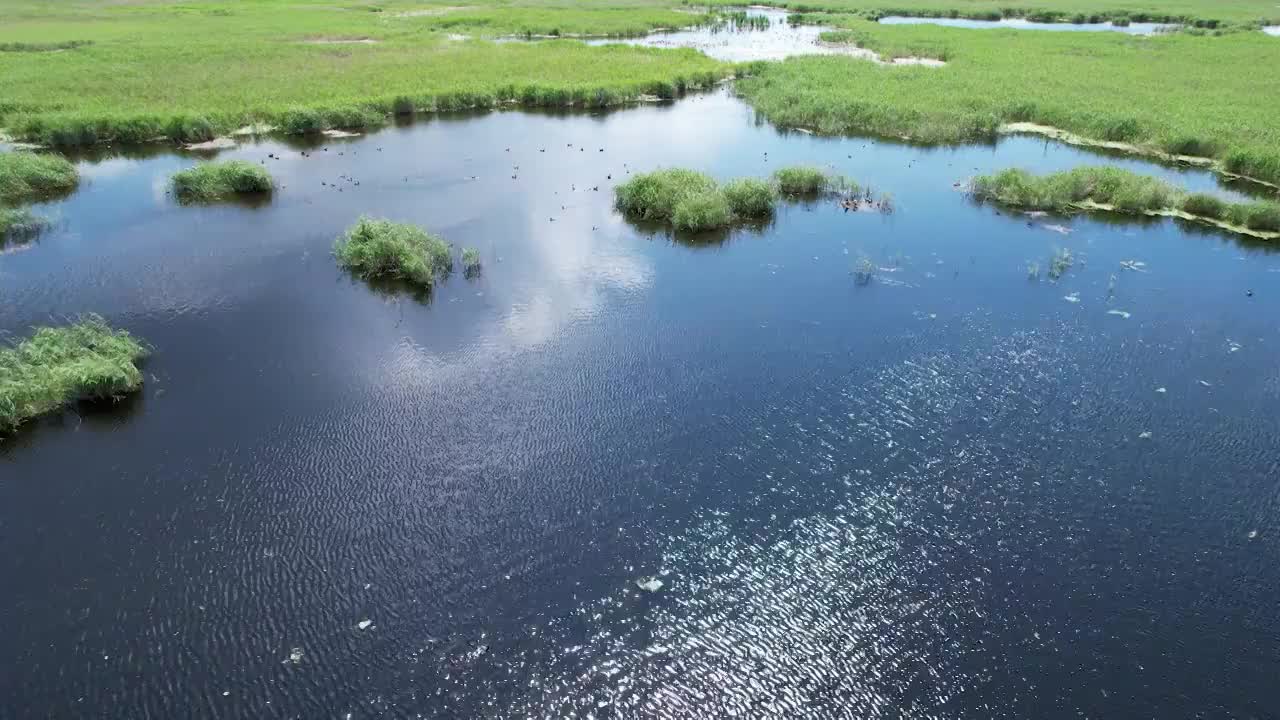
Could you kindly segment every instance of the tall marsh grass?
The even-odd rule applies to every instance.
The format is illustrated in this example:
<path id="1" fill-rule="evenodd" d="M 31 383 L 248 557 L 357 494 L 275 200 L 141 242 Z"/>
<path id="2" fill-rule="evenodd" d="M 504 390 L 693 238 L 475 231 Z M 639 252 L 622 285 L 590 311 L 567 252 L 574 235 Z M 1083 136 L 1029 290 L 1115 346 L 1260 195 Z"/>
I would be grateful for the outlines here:
<path id="1" fill-rule="evenodd" d="M 10 152 L 0 152 L 0 201 L 11 203 L 44 198 L 70 192 L 75 189 L 79 181 L 79 175 L 74 165 L 64 158 L 57 155 L 20 151 Z"/>
<path id="2" fill-rule="evenodd" d="M 339 264 L 363 279 L 393 278 L 402 280 L 429 290 L 438 279 L 451 271 L 453 266 L 452 252 L 448 243 L 441 238 L 413 225 L 362 216 L 335 243 L 334 252 Z"/>
<path id="3" fill-rule="evenodd" d="M 802 197 L 841 188 L 856 187 L 847 181 L 836 178 L 817 168 L 796 166 L 780 169 L 768 182 L 753 178 L 740 178 L 721 186 L 709 175 L 688 169 L 670 168 L 636 175 L 615 188 L 615 205 L 624 215 L 635 220 L 666 222 L 683 231 L 703 231 L 724 228 L 739 222 L 764 219 L 772 215 L 777 196 Z"/>
<path id="4" fill-rule="evenodd" d="M 764 181 L 752 178 L 740 178 L 725 184 L 722 190 L 732 212 L 739 217 L 746 218 L 766 218 L 773 213 L 776 196 L 776 192 L 772 185 Z"/>
<path id="5" fill-rule="evenodd" d="M 1277 121 L 1275 73 L 1255 72 L 1255 68 L 1280 66 L 1280 41 L 1256 32 L 1201 38 L 1184 33 L 1138 38 L 1107 32 L 1072 33 L 1005 30 L 978 31 L 923 25 L 878 25 L 855 16 L 834 16 L 860 45 L 887 55 L 913 54 L 947 58 L 946 68 L 888 67 L 840 56 L 809 56 L 758 65 L 750 76 L 737 80 L 736 90 L 765 117 L 778 124 L 833 134 L 879 135 L 928 143 L 959 143 L 994 139 L 1005 123 L 1028 122 L 1059 128 L 1086 138 L 1128 143 L 1143 151 L 1199 155 L 1215 159 L 1224 171 L 1280 183 L 1280 125 Z"/>
<path id="6" fill-rule="evenodd" d="M 228 161 L 203 163 L 172 175 L 171 183 L 175 196 L 182 202 L 208 202 L 232 198 L 238 195 L 268 193 L 272 191 L 274 183 L 269 173 L 262 167 L 246 161 L 234 160 Z"/>
<path id="7" fill-rule="evenodd" d="M 1008 169 L 993 175 L 976 177 L 972 183 L 972 193 L 978 199 L 1030 210 L 1067 211 L 1089 202 L 1109 206 L 1118 212 L 1131 214 L 1177 211 L 1250 229 L 1268 232 L 1280 232 L 1280 203 L 1265 201 L 1233 203 L 1202 193 L 1188 193 L 1162 180 L 1117 168 L 1085 166 L 1067 171 L 1038 176 L 1019 169 Z"/>
<path id="8" fill-rule="evenodd" d="M 817 194 L 828 189 L 831 181 L 829 174 L 820 168 L 808 166 L 792 166 L 779 169 L 773 175 L 773 181 L 781 194 L 793 196 Z"/>
<path id="9" fill-rule="evenodd" d="M 56 411 L 76 401 L 118 398 L 139 389 L 143 383 L 143 376 L 136 364 L 150 353 L 148 347 L 125 331 L 111 329 L 101 317 L 90 315 L 69 326 L 40 328 L 29 338 L 0 349 L 0 432 L 9 432 L 30 419 Z"/>
<path id="10" fill-rule="evenodd" d="M 45 218 L 37 215 L 25 208 L 8 208 L 0 207 L 0 246 L 9 241 L 24 242 L 37 236 L 49 226 L 49 221 Z"/>

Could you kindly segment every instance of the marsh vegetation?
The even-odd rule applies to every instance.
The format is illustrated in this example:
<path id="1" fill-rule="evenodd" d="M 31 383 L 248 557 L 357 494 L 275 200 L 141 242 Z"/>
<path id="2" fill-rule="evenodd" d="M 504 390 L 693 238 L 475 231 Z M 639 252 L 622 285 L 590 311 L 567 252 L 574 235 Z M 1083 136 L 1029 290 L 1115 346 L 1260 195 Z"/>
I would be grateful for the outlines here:
<path id="1" fill-rule="evenodd" d="M 431 289 L 437 280 L 451 272 L 453 265 L 452 252 L 448 243 L 441 238 L 411 224 L 398 223 L 385 219 L 362 217 L 335 242 L 334 253 L 340 265 L 359 277 L 368 280 L 386 278 L 401 280 L 423 289 Z M 479 260 L 477 252 L 471 259 Z M 468 258 L 464 252 L 464 266 Z"/>
<path id="2" fill-rule="evenodd" d="M 827 192 L 856 192 L 857 186 L 849 181 L 819 168 L 808 166 L 791 166 L 777 170 L 768 181 L 752 178 L 739 178 L 721 186 L 709 175 L 688 169 L 670 168 L 636 175 L 615 188 L 615 205 L 624 215 L 637 220 L 669 223 L 679 230 L 695 232 L 724 228 L 739 222 L 766 219 L 774 213 L 776 201 L 780 196 L 795 199 L 813 198 Z"/>
<path id="3" fill-rule="evenodd" d="M 66 327 L 39 327 L 31 337 L 0 349 L 0 432 L 10 432 L 26 421 L 58 410 L 76 401 L 114 399 L 139 389 L 143 383 L 143 375 L 136 364 L 149 353 L 148 347 L 125 331 L 112 329 L 101 317 L 90 315 Z"/>
<path id="4" fill-rule="evenodd" d="M 9 242 L 26 242 L 36 237 L 42 232 L 49 227 L 49 221 L 25 208 L 16 209 L 0 207 L 0 245 Z"/>
<path id="5" fill-rule="evenodd" d="M 230 199 L 238 196 L 270 193 L 274 186 L 271 176 L 263 167 L 243 160 L 202 163 L 172 175 L 171 184 L 175 195 L 181 202 L 210 202 Z"/>
<path id="6" fill-rule="evenodd" d="M 976 198 L 1023 209 L 1062 212 L 1100 206 L 1104 209 L 1130 214 L 1159 213 L 1180 213 L 1233 226 L 1269 233 L 1280 232 L 1280 204 L 1272 201 L 1229 202 L 1205 193 L 1189 193 L 1160 179 L 1113 167 L 1088 166 L 1039 176 L 1017 169 L 1008 169 L 993 175 L 976 177 L 972 182 L 972 192 Z"/>
<path id="7" fill-rule="evenodd" d="M 47 198 L 67 193 L 75 189 L 79 181 L 78 172 L 73 164 L 63 157 L 51 154 L 17 151 L 13 152 L 0 152 L 0 203 L 13 204 Z"/>

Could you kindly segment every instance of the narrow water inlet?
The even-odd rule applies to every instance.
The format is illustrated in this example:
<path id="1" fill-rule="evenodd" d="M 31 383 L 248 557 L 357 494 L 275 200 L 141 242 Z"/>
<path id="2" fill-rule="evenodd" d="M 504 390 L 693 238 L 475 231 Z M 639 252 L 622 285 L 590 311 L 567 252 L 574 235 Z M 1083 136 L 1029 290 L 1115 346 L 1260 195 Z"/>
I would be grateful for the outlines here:
<path id="1" fill-rule="evenodd" d="M 1095 23 L 1054 23 L 1036 22 L 1018 18 L 1003 18 L 999 20 L 984 20 L 960 18 L 945 18 L 902 16 L 886 16 L 879 19 L 878 23 L 890 25 L 928 24 L 949 27 L 973 29 L 1014 29 L 1025 30 L 1102 32 L 1107 31 L 1136 35 L 1150 35 L 1174 29 L 1178 25 L 1154 23 L 1131 23 L 1127 25 L 1117 25 L 1111 22 Z"/>

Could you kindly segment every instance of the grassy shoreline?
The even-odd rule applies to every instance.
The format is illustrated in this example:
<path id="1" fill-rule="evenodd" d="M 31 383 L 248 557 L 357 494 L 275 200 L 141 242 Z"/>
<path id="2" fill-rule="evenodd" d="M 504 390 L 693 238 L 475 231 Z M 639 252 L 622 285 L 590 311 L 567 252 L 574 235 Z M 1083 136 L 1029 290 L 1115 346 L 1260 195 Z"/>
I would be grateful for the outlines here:
<path id="1" fill-rule="evenodd" d="M 287 133 L 378 126 L 395 114 L 509 105 L 604 107 L 652 96 L 672 98 L 687 90 L 707 87 L 730 74 L 732 67 L 695 52 L 621 46 L 591 47 L 579 42 L 497 43 L 488 39 L 525 33 L 623 35 L 701 22 L 707 15 L 644 2 L 628 6 L 499 7 L 486 3 L 463 9 L 396 2 L 338 7 L 312 0 L 235 3 L 217 0 L 198 6 L 153 1 L 118 6 L 72 0 L 59 4 L 14 0 L 0 29 L 0 43 L 81 43 L 60 52 L 0 52 L 0 73 L 7 87 L 0 99 L 0 124 L 14 139 L 54 146 L 155 141 L 202 142 L 252 124 L 276 125 Z"/>
<path id="2" fill-rule="evenodd" d="M 679 5 L 658 0 L 613 0 L 600 4 L 569 0 L 516 0 L 500 7 L 487 0 L 466 7 L 432 6 L 401 0 L 334 7 L 316 0 L 263 0 L 248 5 L 216 0 L 195 7 L 158 0 L 118 6 L 74 0 L 54 6 L 33 0 L 13 0 L 0 40 L 26 50 L 0 53 L 0 70 L 9 91 L 0 99 L 0 124 L 13 138 L 59 148 L 102 143 L 203 142 L 255 124 L 293 133 L 378 127 L 395 115 L 478 108 L 525 107 L 605 107 L 704 89 L 736 73 L 738 93 L 773 123 L 831 134 L 879 135 L 937 144 L 992 140 L 1010 123 L 1049 126 L 1087 141 L 1160 157 L 1193 156 L 1212 159 L 1220 171 L 1280 185 L 1280 74 L 1255 71 L 1280 64 L 1280 41 L 1256 32 L 1207 37 L 957 29 L 924 25 L 883 26 L 866 19 L 884 14 L 1023 17 L 1038 19 L 1204 20 L 1209 25 L 1257 23 L 1280 10 L 1261 0 L 1243 0 L 1228 7 L 1202 0 L 1172 0 L 1156 12 L 1131 0 L 1099 5 L 1090 0 L 1037 0 L 1009 8 L 988 0 L 896 0 L 891 6 L 863 0 L 816 0 L 781 4 L 831 28 L 827 39 L 857 44 L 889 57 L 915 56 L 947 60 L 944 68 L 879 67 L 852 57 L 809 57 L 732 67 L 694 51 L 620 46 L 591 47 L 571 40 L 502 44 L 489 39 L 511 35 L 621 35 L 703 22 L 728 0 Z"/>
<path id="3" fill-rule="evenodd" d="M 1189 193 L 1163 180 L 1117 168 L 1087 166 L 1038 176 L 1019 169 L 1008 169 L 993 175 L 975 177 L 970 190 L 976 199 L 1019 209 L 1064 212 L 1080 210 L 1097 210 L 1135 215 L 1140 214 L 1166 216 L 1206 222 L 1227 230 L 1269 239 L 1280 237 L 1280 203 L 1268 201 L 1233 203 L 1207 193 Z"/>
<path id="4" fill-rule="evenodd" d="M 870 134 L 936 144 L 994 140 L 1004 127 L 1018 122 L 1053 127 L 1089 142 L 1155 156 L 1193 156 L 1212 159 L 1222 171 L 1277 184 L 1280 178 L 1280 75 L 1251 72 L 1247 68 L 1280 63 L 1280 43 L 1259 33 L 1214 37 L 1184 35 L 1136 37 L 1104 32 L 1042 32 L 1018 30 L 970 30 L 920 25 L 881 26 L 857 19 L 855 29 L 858 44 L 884 54 L 946 58 L 946 68 L 884 68 L 839 57 L 803 57 L 757 67 L 753 75 L 737 82 L 737 91 L 767 119 L 782 126 L 809 128 L 825 134 Z"/>

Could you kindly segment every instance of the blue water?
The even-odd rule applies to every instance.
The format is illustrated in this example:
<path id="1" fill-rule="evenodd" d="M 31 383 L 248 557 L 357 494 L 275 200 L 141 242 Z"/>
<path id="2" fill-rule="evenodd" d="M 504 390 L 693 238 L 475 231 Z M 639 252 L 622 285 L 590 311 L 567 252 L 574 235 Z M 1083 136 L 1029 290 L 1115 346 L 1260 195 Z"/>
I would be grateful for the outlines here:
<path id="1" fill-rule="evenodd" d="M 1127 25 L 1116 25 L 1110 22 L 1098 23 L 1057 23 L 1035 22 L 1018 18 L 1003 18 L 999 20 L 979 20 L 959 18 L 945 18 L 894 16 L 884 16 L 877 21 L 883 24 L 928 24 L 971 29 L 981 29 L 1004 28 L 1055 31 L 1111 31 L 1137 35 L 1150 35 L 1177 27 L 1176 25 L 1133 22 Z"/>
<path id="2" fill-rule="evenodd" d="M 355 139 L 301 145 L 262 140 L 222 154 L 266 163 L 283 186 L 265 206 L 178 207 L 165 193 L 167 176 L 197 157 L 171 153 L 82 161 L 83 188 L 41 210 L 58 218 L 51 234 L 0 254 L 0 329 L 20 336 L 30 326 L 93 310 L 155 345 L 142 395 L 111 410 L 65 412 L 0 443 L 0 537 L 4 539 L 0 703 L 5 717 L 714 717 L 1266 717 L 1280 705 L 1277 543 L 1280 260 L 1271 247 L 1174 221 L 1120 222 L 1102 216 L 1030 217 L 972 203 L 956 183 L 1008 164 L 1041 171 L 1102 162 L 1139 168 L 1191 188 L 1227 193 L 1210 174 L 1103 156 L 1027 137 L 949 150 L 776 131 L 726 92 L 608 113 L 445 116 Z M 611 188 L 632 173 L 675 164 L 729 177 L 763 176 L 791 162 L 827 165 L 893 198 L 894 213 L 846 213 L 832 200 L 783 205 L 768 227 L 680 237 L 634 226 L 611 209 Z M 329 256 L 333 239 L 362 212 L 417 223 L 483 255 L 480 279 L 455 274 L 427 300 L 372 287 L 345 275 Z M 1057 282 L 1027 274 L 1064 247 L 1077 261 Z M 850 270 L 864 256 L 877 270 L 860 285 Z"/>

